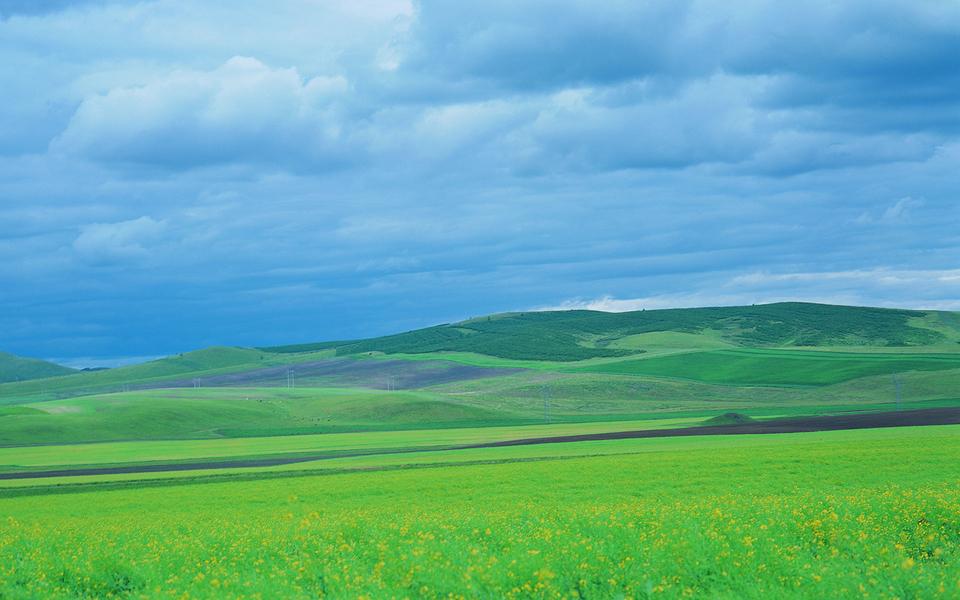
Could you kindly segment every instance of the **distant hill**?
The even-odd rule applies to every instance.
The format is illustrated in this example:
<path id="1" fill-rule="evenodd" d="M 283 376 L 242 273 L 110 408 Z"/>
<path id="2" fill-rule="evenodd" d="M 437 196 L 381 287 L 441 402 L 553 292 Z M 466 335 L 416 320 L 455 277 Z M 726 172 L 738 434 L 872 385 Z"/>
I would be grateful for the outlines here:
<path id="1" fill-rule="evenodd" d="M 52 373 L 43 382 L 10 380 L 0 386 L 0 395 L 6 402 L 29 398 L 36 399 L 37 394 L 43 394 L 46 399 L 76 395 L 121 391 L 129 387 L 133 388 L 150 382 L 182 380 L 206 375 L 251 369 L 290 362 L 289 358 L 282 358 L 254 349 L 230 347 L 211 347 L 204 349 L 175 355 L 144 363 L 104 370 L 82 371 L 63 368 L 63 372 Z"/>
<path id="2" fill-rule="evenodd" d="M 588 311 L 554 311 L 499 314 L 371 339 L 260 348 L 214 347 L 175 355 L 145 363 L 105 370 L 79 372 L 41 361 L 19 360 L 31 363 L 32 369 L 6 372 L 2 367 L 14 357 L 0 358 L 0 405 L 163 387 L 224 386 L 287 386 L 295 379 L 299 385 L 327 386 L 348 385 L 394 388 L 412 368 L 347 360 L 326 364 L 332 357 L 365 358 L 367 354 L 415 355 L 425 369 L 451 380 L 475 377 L 474 373 L 458 373 L 445 359 L 460 360 L 482 367 L 517 367 L 603 374 L 672 377 L 711 383 L 825 385 L 857 377 L 913 370 L 951 369 L 960 353 L 960 319 L 957 313 L 933 312 L 795 303 L 780 303 L 753 306 L 656 310 L 615 313 Z M 876 352 L 878 348 L 921 348 L 931 360 L 903 356 L 874 360 L 811 353 L 804 362 L 782 363 L 791 357 L 769 354 L 770 348 L 854 349 Z M 608 359 L 585 364 L 562 364 L 598 358 Z M 752 348 L 768 352 L 758 356 L 743 353 Z M 949 354 L 938 358 L 929 353 Z"/>
<path id="3" fill-rule="evenodd" d="M 789 302 L 737 307 L 670 309 L 613 313 L 577 310 L 500 314 L 388 336 L 356 341 L 304 344 L 263 348 L 272 353 L 292 353 L 333 349 L 338 356 L 372 352 L 395 353 L 470 352 L 511 359 L 573 361 L 593 358 L 625 356 L 644 352 L 642 340 L 635 337 L 658 332 L 673 332 L 702 335 L 729 345 L 747 347 L 809 347 L 842 346 L 903 347 L 936 345 L 958 339 L 960 332 L 954 314 L 920 311 Z"/>
<path id="4" fill-rule="evenodd" d="M 74 369 L 43 360 L 16 356 L 8 353 L 0 352 L 0 383 L 22 381 L 52 377 L 74 373 Z"/>

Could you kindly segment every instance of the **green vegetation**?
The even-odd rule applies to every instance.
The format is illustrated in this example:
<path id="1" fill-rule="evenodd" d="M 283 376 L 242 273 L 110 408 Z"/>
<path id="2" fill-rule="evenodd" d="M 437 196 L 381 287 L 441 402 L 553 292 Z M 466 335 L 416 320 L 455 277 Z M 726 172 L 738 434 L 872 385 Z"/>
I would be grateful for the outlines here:
<path id="1" fill-rule="evenodd" d="M 692 417 L 654 420 L 567 424 L 551 424 L 495 427 L 433 429 L 262 437 L 223 439 L 138 441 L 52 445 L 21 446 L 0 448 L 0 473 L 28 470 L 51 470 L 126 465 L 193 463 L 271 457 L 316 457 L 323 460 L 345 456 L 373 456 L 381 459 L 401 451 L 424 451 L 412 459 L 400 459 L 417 463 L 434 459 L 437 452 L 448 448 L 524 438 L 643 429 L 658 429 L 680 427 L 697 424 Z M 471 457 L 469 452 L 458 450 L 454 453 L 456 458 Z M 553 449 L 545 455 L 552 456 L 561 450 Z"/>
<path id="2" fill-rule="evenodd" d="M 0 403 L 20 403 L 99 393 L 117 392 L 141 385 L 178 381 L 185 385 L 195 378 L 280 365 L 307 360 L 317 355 L 290 357 L 280 357 L 257 350 L 228 347 L 212 347 L 205 349 L 176 355 L 140 364 L 105 370 L 86 372 L 73 372 L 69 375 L 0 385 Z"/>
<path id="3" fill-rule="evenodd" d="M 177 388 L 102 394 L 0 407 L 0 445 L 41 444 L 128 440 L 192 439 L 464 427 L 490 427 L 543 423 L 545 419 L 555 423 L 573 423 L 680 418 L 698 420 L 725 412 L 736 412 L 755 417 L 796 415 L 894 409 L 897 401 L 894 382 L 888 374 L 865 377 L 825 386 L 783 387 L 748 385 L 718 385 L 686 380 L 586 372 L 565 373 L 530 370 L 504 376 L 452 382 L 416 390 L 376 390 L 360 388 Z M 899 374 L 902 408 L 960 405 L 960 368 L 947 371 L 915 371 Z"/>
<path id="4" fill-rule="evenodd" d="M 142 597 L 384 597 L 654 597 L 952 597 L 958 590 L 955 565 L 960 556 L 960 505 L 956 483 L 960 453 L 957 426 L 794 435 L 673 440 L 632 440 L 605 442 L 622 453 L 516 462 L 526 449 L 490 449 L 500 452 L 498 463 L 198 484 L 189 480 L 158 489 L 137 488 L 0 499 L 0 596 L 22 598 L 62 598 L 119 595 Z"/>
<path id="5" fill-rule="evenodd" d="M 254 388 L 183 388 L 96 395 L 26 405 L 15 411 L 0 412 L 0 445 L 105 441 L 109 440 L 206 438 L 281 435 L 345 431 L 486 425 L 528 421 L 532 419 L 471 405 L 463 404 L 429 392 L 325 388 L 320 389 Z"/>
<path id="6" fill-rule="evenodd" d="M 611 314 L 577 311 L 496 315 L 377 339 L 263 349 L 211 348 L 130 367 L 0 384 L 0 584 L 1 598 L 116 597 L 586 597 L 949 597 L 960 591 L 953 566 L 960 555 L 958 477 L 960 426 L 790 434 L 629 439 L 475 447 L 484 444 L 541 437 L 743 423 L 774 417 L 960 405 L 960 321 L 954 314 L 795 304 Z M 53 477 L 23 478 L 34 470 Z"/>
<path id="7" fill-rule="evenodd" d="M 732 425 L 740 425 L 755 422 L 755 419 L 751 418 L 750 416 L 734 412 L 728 412 L 705 420 L 703 424 L 709 426 Z"/>
<path id="8" fill-rule="evenodd" d="M 40 379 L 65 375 L 77 372 L 73 369 L 38 359 L 20 357 L 0 351 L 0 383 Z"/>
<path id="9" fill-rule="evenodd" d="M 931 321 L 929 312 L 798 303 L 778 303 L 759 306 L 653 310 L 622 313 L 606 313 L 590 311 L 570 311 L 511 313 L 486 317 L 394 335 L 352 342 L 331 342 L 264 348 L 270 352 L 285 353 L 335 349 L 339 356 L 369 352 L 400 353 L 470 352 L 511 359 L 565 361 L 622 356 L 644 351 L 631 337 L 653 332 L 712 333 L 714 338 L 735 345 L 756 347 L 775 346 L 919 346 L 944 342 L 953 328 L 945 321 Z"/>
<path id="10" fill-rule="evenodd" d="M 661 376 L 691 379 L 710 383 L 758 385 L 826 385 L 868 376 L 920 370 L 946 370 L 960 368 L 960 354 L 877 354 L 754 349 L 724 349 L 592 365 L 582 368 L 594 372 Z"/>
<path id="11" fill-rule="evenodd" d="M 632 375 L 686 379 L 726 385 L 824 385 L 883 374 L 955 368 L 960 351 L 960 329 L 953 314 L 791 303 L 758 306 L 644 311 L 617 314 L 580 311 L 509 313 L 369 340 L 260 349 L 216 347 L 122 368 L 0 384 L 0 404 L 19 404 L 153 388 L 207 386 L 265 387 L 286 385 L 283 366 L 314 365 L 326 360 L 356 361 L 342 368 L 296 375 L 299 386 L 390 388 L 399 377 L 421 372 L 409 387 L 426 388 L 444 372 L 453 373 L 446 379 L 504 378 L 507 373 L 454 374 L 456 364 L 485 368 L 519 368 L 537 372 L 570 373 L 582 370 L 609 375 Z M 274 426 L 293 433 L 302 425 L 274 422 Z M 613 413 L 638 414 L 648 410 L 647 406 Z M 210 429 L 246 427 L 242 424 L 211 425 Z M 408 360 L 408 367 L 385 364 L 392 360 Z M 463 423 L 488 417 L 463 415 Z M 809 348 L 830 349 L 830 354 Z"/>

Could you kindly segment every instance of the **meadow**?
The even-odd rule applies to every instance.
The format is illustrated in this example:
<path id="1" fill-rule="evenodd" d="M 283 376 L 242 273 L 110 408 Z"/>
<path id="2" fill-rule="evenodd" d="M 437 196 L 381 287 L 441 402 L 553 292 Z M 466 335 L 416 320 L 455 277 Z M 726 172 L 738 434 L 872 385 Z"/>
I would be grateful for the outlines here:
<path id="1" fill-rule="evenodd" d="M 756 435 L 677 435 L 663 438 L 511 443 L 532 438 L 695 427 L 707 424 L 824 415 L 836 423 L 854 413 L 932 408 L 952 416 L 960 404 L 960 329 L 947 313 L 777 303 L 773 305 L 610 314 L 579 311 L 495 315 L 381 338 L 257 349 L 214 347 L 127 367 L 0 383 L 0 598 L 300 598 L 687 598 L 948 598 L 960 595 L 960 424 Z M 14 359 L 6 362 L 46 371 L 50 364 Z"/>
<path id="2" fill-rule="evenodd" d="M 548 457 L 526 462 L 504 454 L 528 449 L 502 449 L 496 463 L 464 464 L 214 483 L 190 482 L 159 488 L 144 487 L 0 498 L 0 595 L 19 598 L 118 597 L 474 597 L 601 598 L 954 597 L 960 589 L 960 574 L 956 567 L 960 545 L 960 427 L 948 426 L 769 436 L 742 436 L 679 440 L 625 440 L 608 442 L 619 454 Z M 553 446 L 575 453 L 576 443 Z"/>
<path id="3" fill-rule="evenodd" d="M 596 372 L 661 376 L 691 379 L 708 383 L 760 385 L 828 385 L 863 377 L 911 371 L 926 371 L 947 370 L 960 368 L 960 354 L 864 353 L 737 348 L 678 354 L 606 363 L 582 368 Z"/>
<path id="4" fill-rule="evenodd" d="M 516 426 L 543 423 L 582 423 L 686 418 L 692 423 L 728 411 L 763 417 L 942 406 L 960 404 L 960 371 L 955 360 L 928 359 L 918 370 L 898 372 L 896 381 L 887 373 L 854 378 L 825 385 L 790 385 L 711 383 L 678 377 L 614 372 L 644 370 L 633 363 L 658 361 L 681 355 L 691 364 L 702 367 L 701 353 L 683 353 L 660 358 L 550 369 L 525 369 L 509 375 L 461 380 L 408 390 L 385 390 L 357 387 L 226 387 L 156 389 L 80 396 L 56 400 L 0 406 L 0 445 L 60 444 L 86 442 L 256 437 L 418 429 Z M 886 355 L 872 362 L 871 355 L 838 354 L 837 360 L 820 358 L 821 352 L 809 354 L 791 350 L 786 358 L 771 350 L 759 356 L 745 353 L 746 363 L 732 362 L 723 367 L 725 373 L 738 372 L 750 375 L 745 365 L 770 367 L 766 378 L 826 377 L 815 369 L 824 364 L 855 370 L 902 368 L 918 359 Z M 698 376 L 711 377 L 705 366 Z M 428 361 L 409 361 L 414 367 Z M 380 362 L 375 358 L 356 362 Z"/>

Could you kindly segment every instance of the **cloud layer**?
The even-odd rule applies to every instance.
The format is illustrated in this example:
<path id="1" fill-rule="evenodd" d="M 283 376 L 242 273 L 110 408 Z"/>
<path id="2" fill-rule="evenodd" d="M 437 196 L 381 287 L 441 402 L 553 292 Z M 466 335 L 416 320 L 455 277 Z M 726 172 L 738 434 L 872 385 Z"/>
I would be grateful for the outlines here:
<path id="1" fill-rule="evenodd" d="M 229 2 L 103 0 L 47 3 L 0 2 L 0 79 L 7 103 L 0 116 L 0 278 L 0 349 L 44 356 L 77 357 L 153 355 L 216 343 L 253 345 L 372 335 L 501 310 L 577 305 L 606 310 L 675 305 L 747 303 L 790 298 L 904 306 L 957 307 L 960 135 L 960 8 L 944 2 L 810 2 L 789 8 L 746 0 L 723 6 L 702 2 L 449 2 L 396 0 L 251 2 L 242 12 Z"/>

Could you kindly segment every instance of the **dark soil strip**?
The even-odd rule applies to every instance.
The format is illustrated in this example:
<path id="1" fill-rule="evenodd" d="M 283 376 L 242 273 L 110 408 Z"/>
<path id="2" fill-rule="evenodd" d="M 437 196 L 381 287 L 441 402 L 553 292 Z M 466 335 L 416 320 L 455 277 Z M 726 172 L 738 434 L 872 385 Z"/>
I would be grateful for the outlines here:
<path id="1" fill-rule="evenodd" d="M 433 450 L 474 449 L 585 441 L 690 436 L 791 433 L 910 426 L 960 424 L 960 408 L 938 408 L 905 411 L 772 419 L 755 423 L 653 430 L 641 430 L 530 438 L 448 447 L 438 447 Z M 17 479 L 34 479 L 70 476 L 144 473 L 276 466 L 329 459 L 373 455 L 369 452 L 351 454 L 323 455 L 234 460 L 211 462 L 123 466 L 0 473 L 0 480 Z M 412 448 L 379 453 L 375 455 L 423 452 L 425 448 Z"/>
<path id="2" fill-rule="evenodd" d="M 613 432 L 520 439 L 463 446 L 459 448 L 483 448 L 583 441 L 690 436 L 789 433 L 912 426 L 960 424 L 960 408 L 936 408 L 889 412 L 821 416 L 780 418 L 734 425 L 699 426 L 686 428 Z"/>

